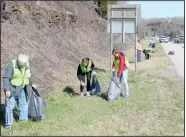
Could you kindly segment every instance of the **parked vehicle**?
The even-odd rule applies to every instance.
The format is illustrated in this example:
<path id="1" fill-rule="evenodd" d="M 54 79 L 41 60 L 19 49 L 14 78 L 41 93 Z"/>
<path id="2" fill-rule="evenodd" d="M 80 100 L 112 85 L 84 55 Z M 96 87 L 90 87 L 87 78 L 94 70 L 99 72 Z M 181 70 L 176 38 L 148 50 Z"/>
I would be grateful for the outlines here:
<path id="1" fill-rule="evenodd" d="M 173 42 L 174 40 L 174 38 L 173 37 L 169 37 L 169 42 Z"/>
<path id="2" fill-rule="evenodd" d="M 180 35 L 174 39 L 174 43 L 184 43 L 184 35 Z"/>
<path id="3" fill-rule="evenodd" d="M 179 39 L 179 43 L 184 43 L 184 35 L 181 35 L 177 38 Z"/>
<path id="4" fill-rule="evenodd" d="M 163 42 L 168 43 L 169 42 L 169 38 L 165 36 L 161 36 L 160 41 L 161 44 Z"/>
<path id="5" fill-rule="evenodd" d="M 159 42 L 159 37 L 157 36 L 153 37 L 151 37 L 151 41 L 157 43 Z"/>

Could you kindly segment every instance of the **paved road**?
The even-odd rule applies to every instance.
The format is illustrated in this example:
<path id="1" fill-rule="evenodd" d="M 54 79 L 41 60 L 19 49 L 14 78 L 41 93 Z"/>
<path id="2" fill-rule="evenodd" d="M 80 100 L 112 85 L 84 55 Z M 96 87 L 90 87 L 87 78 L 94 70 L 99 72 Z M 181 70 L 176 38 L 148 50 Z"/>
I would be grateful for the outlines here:
<path id="1" fill-rule="evenodd" d="M 167 43 L 162 43 L 163 48 L 165 52 L 165 53 L 169 54 L 167 53 L 171 50 L 175 51 L 175 54 L 173 55 L 168 55 L 171 59 L 175 65 L 176 70 L 178 75 L 182 77 L 184 77 L 184 47 L 183 49 L 184 45 L 185 44 L 181 44 Z"/>

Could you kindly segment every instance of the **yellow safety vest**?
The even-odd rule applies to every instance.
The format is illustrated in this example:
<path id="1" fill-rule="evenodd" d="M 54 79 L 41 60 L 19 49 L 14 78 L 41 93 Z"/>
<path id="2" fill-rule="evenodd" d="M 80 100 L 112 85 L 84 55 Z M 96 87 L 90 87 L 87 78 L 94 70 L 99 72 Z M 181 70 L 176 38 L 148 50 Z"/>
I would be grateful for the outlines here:
<path id="1" fill-rule="evenodd" d="M 90 71 L 91 70 L 92 62 L 93 61 L 89 60 L 88 65 L 89 66 L 85 67 L 83 66 L 82 62 L 80 62 L 80 66 L 83 73 L 86 73 Z"/>
<path id="2" fill-rule="evenodd" d="M 27 67 L 26 67 L 19 69 L 17 65 L 17 60 L 12 60 L 13 68 L 13 78 L 10 80 L 12 85 L 17 86 L 21 86 L 21 84 L 24 88 L 24 86 L 29 84 L 29 79 L 31 76 L 30 67 L 29 69 L 29 64 L 27 61 Z"/>
<path id="3" fill-rule="evenodd" d="M 117 58 L 115 58 L 114 61 L 115 71 L 118 72 L 119 72 L 119 68 L 120 60 Z M 129 63 L 127 59 L 127 57 L 125 57 L 125 64 L 127 67 L 128 69 L 129 67 Z"/>
<path id="4" fill-rule="evenodd" d="M 142 48 L 140 43 L 137 43 L 137 49 L 139 50 L 143 49 Z"/>

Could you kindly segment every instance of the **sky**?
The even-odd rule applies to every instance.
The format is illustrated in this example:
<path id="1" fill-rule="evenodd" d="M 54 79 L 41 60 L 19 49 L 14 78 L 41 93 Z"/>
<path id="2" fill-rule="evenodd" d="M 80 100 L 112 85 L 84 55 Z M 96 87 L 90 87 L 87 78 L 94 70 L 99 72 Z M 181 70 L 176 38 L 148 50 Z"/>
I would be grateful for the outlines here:
<path id="1" fill-rule="evenodd" d="M 127 4 L 140 4 L 141 6 L 141 18 L 147 18 L 145 19 L 151 18 L 172 17 L 181 16 L 179 17 L 184 17 L 184 1 L 128 1 Z M 122 27 L 121 22 L 113 22 L 113 27 L 112 32 L 115 33 L 121 33 Z M 129 33 L 133 33 L 134 31 L 134 23 L 130 22 L 126 22 L 124 26 L 126 32 L 127 31 Z M 110 31 L 110 26 L 108 23 L 108 34 Z M 123 4 L 124 1 L 119 1 L 118 4 Z"/>
<path id="2" fill-rule="evenodd" d="M 184 1 L 128 1 L 128 4 L 141 4 L 141 16 L 144 18 L 163 17 L 169 17 L 182 16 L 183 18 L 184 14 Z"/>

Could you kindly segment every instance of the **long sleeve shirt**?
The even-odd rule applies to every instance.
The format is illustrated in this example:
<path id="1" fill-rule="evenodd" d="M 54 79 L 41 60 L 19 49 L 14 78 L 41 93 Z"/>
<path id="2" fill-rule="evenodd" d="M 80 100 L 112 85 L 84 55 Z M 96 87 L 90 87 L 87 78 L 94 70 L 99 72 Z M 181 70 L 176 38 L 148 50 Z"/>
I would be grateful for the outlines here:
<path id="1" fill-rule="evenodd" d="M 118 59 L 120 60 L 119 65 L 118 77 L 122 77 L 121 76 L 124 70 L 128 68 L 125 63 L 125 54 L 121 52 L 119 52 L 119 56 Z M 112 68 L 115 68 L 115 64 L 113 62 Z"/>
<path id="2" fill-rule="evenodd" d="M 77 76 L 80 81 L 82 80 L 82 75 L 83 75 L 87 74 L 82 72 L 80 64 L 79 65 L 77 71 Z M 93 70 L 95 67 L 95 65 L 92 60 L 91 70 Z"/>
<path id="3" fill-rule="evenodd" d="M 22 86 L 18 86 L 16 87 L 12 85 L 10 81 L 13 77 L 13 65 L 11 61 L 6 68 L 3 78 L 3 87 L 5 92 L 8 91 L 10 91 L 13 95 L 13 93 L 17 94 L 15 93 L 20 93 L 23 88 Z M 32 82 L 29 78 L 29 84 L 32 85 Z"/>

